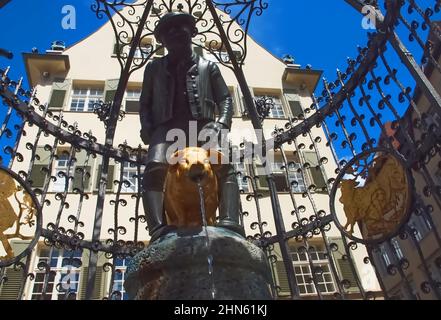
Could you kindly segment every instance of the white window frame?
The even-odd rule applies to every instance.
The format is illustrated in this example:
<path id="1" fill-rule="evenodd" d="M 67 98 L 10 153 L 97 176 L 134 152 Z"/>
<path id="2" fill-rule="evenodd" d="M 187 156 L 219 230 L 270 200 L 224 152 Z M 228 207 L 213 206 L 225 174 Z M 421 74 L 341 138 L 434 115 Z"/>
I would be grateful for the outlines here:
<path id="1" fill-rule="evenodd" d="M 93 112 L 94 110 L 93 106 L 94 104 L 104 100 L 104 89 L 100 87 L 100 88 L 95 87 L 83 86 L 77 85 L 79 86 L 74 85 L 73 90 L 72 88 L 69 106 L 69 111 L 74 112 Z M 82 103 L 82 108 L 78 108 L 80 100 Z M 74 102 L 76 105 L 76 107 L 73 107 Z"/>
<path id="2" fill-rule="evenodd" d="M 300 294 L 301 296 L 316 295 L 317 291 L 313 282 L 309 282 L 308 279 L 312 278 L 312 274 L 307 254 L 306 252 L 300 254 L 297 248 L 291 252 L 291 256 L 299 289 L 303 288 L 305 292 Z M 315 250 L 310 252 L 311 257 L 314 267 L 320 267 L 324 270 L 321 276 L 317 275 L 317 286 L 324 286 L 325 290 L 319 290 L 323 294 L 332 294 L 336 292 L 336 283 L 330 267 L 329 261 L 326 257 L 326 252 L 321 250 Z"/>
<path id="3" fill-rule="evenodd" d="M 241 174 L 237 174 L 237 180 L 239 187 L 240 191 L 242 191 L 245 193 L 249 193 L 252 191 L 251 190 L 248 179 L 244 179 L 244 177 L 248 175 L 247 165 L 243 162 L 238 162 L 234 164 L 234 165 L 236 172 Z"/>
<path id="4" fill-rule="evenodd" d="M 135 176 L 139 173 L 138 172 L 137 165 L 132 163 L 126 162 L 123 165 L 123 181 L 125 180 L 129 182 L 130 183 L 130 187 L 126 187 L 123 183 L 122 185 L 121 190 L 122 193 L 137 193 L 138 191 L 138 177 Z M 141 166 L 141 175 L 144 170 L 146 166 Z"/>
<path id="5" fill-rule="evenodd" d="M 142 92 L 142 89 L 140 88 L 130 88 L 132 89 L 127 89 L 125 93 L 125 98 L 124 96 L 125 101 L 140 101 L 140 97 Z M 124 107 L 125 107 L 127 113 L 127 102 Z"/>
<path id="6" fill-rule="evenodd" d="M 117 291 L 121 293 L 121 294 L 120 300 L 128 300 L 128 294 L 125 290 L 124 283 L 127 279 L 127 267 L 130 260 L 130 259 L 126 258 L 122 259 L 123 258 L 115 258 L 114 262 L 115 264 L 115 275 L 112 288 L 112 293 Z M 116 300 L 116 296 L 114 294 L 112 298 L 112 299 Z"/>
<path id="7" fill-rule="evenodd" d="M 45 261 L 50 267 L 51 272 L 55 272 L 54 281 L 48 281 L 48 289 L 52 284 L 52 290 L 47 290 L 46 295 L 50 297 L 50 300 L 58 300 L 59 296 L 65 295 L 65 293 L 57 291 L 56 286 L 61 283 L 65 290 L 66 289 L 76 294 L 77 301 L 80 287 L 80 281 L 82 269 L 81 266 L 77 267 L 70 265 L 63 266 L 63 259 L 71 257 L 72 252 L 61 250 L 54 248 L 54 251 L 51 257 L 45 257 L 41 256 L 42 249 L 50 251 L 51 249 L 47 247 L 40 246 L 38 249 L 38 253 L 36 259 L 36 263 L 34 267 L 34 271 L 35 277 L 32 281 L 29 294 L 31 299 L 35 298 L 39 300 L 43 292 L 34 292 L 35 285 L 43 285 L 46 277 L 51 277 L 51 273 L 47 274 L 43 271 L 38 269 L 38 263 L 41 261 Z M 81 260 L 82 256 L 81 251 L 77 252 L 74 252 L 73 258 L 77 258 Z M 67 274 L 74 274 L 75 276 L 73 282 L 71 276 L 67 278 Z M 39 282 L 39 274 L 43 274 L 43 279 Z"/>
<path id="8" fill-rule="evenodd" d="M 53 176 L 55 176 L 57 180 L 56 181 L 52 181 L 51 188 L 51 192 L 61 192 L 61 193 L 65 191 L 66 181 L 66 179 L 69 176 L 73 175 L 74 171 L 74 165 L 72 162 L 70 166 L 70 170 L 68 173 L 69 163 L 69 155 L 65 154 L 66 153 L 62 153 L 58 155 L 58 159 L 53 161 L 55 161 L 55 163 L 53 171 Z M 58 174 L 60 172 L 64 172 L 67 176 L 67 177 L 60 177 Z M 72 188 L 71 187 L 72 181 L 69 182 L 68 191 Z"/>
<path id="9" fill-rule="evenodd" d="M 432 227 L 427 219 L 424 214 L 423 212 L 421 215 L 412 215 L 412 216 L 408 224 L 409 226 L 413 228 L 417 231 L 415 235 L 416 241 L 420 242 L 431 232 L 432 228 Z"/>
<path id="10" fill-rule="evenodd" d="M 302 193 L 306 192 L 306 187 L 307 189 L 306 183 L 304 177 L 302 173 L 298 173 L 297 170 L 302 167 L 300 163 L 295 163 L 295 167 L 289 166 L 288 171 L 288 178 L 291 189 L 293 193 Z M 275 162 L 271 162 L 271 165 L 272 173 L 276 175 L 285 175 L 286 173 L 284 169 L 281 169 L 284 165 L 283 161 L 273 161 Z M 297 185 L 292 185 L 292 181 L 297 181 Z M 303 185 L 303 190 L 302 188 Z"/>
<path id="11" fill-rule="evenodd" d="M 281 95 L 277 94 L 255 94 L 254 97 L 255 101 L 266 98 L 271 98 L 274 104 L 274 108 L 271 108 L 269 113 L 268 118 L 275 119 L 286 119 L 286 112 Z"/>
<path id="12" fill-rule="evenodd" d="M 391 241 L 393 249 L 394 248 L 397 258 L 400 260 L 405 257 L 403 253 L 398 239 L 396 238 L 394 238 Z"/>

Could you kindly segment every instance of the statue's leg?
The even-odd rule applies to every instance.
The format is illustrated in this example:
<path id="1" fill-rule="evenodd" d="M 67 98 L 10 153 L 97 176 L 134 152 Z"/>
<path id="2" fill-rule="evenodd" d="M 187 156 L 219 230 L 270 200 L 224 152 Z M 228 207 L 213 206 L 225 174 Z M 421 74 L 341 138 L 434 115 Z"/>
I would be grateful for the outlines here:
<path id="1" fill-rule="evenodd" d="M 219 221 L 217 226 L 229 229 L 245 237 L 245 232 L 243 226 L 241 226 L 239 222 L 240 206 L 240 192 L 233 166 L 229 165 L 223 165 L 216 172 L 219 190 Z"/>
<path id="2" fill-rule="evenodd" d="M 151 140 L 157 140 L 150 147 L 148 153 L 148 159 L 143 178 L 143 189 L 142 196 L 144 209 L 149 231 L 151 238 L 150 242 L 152 242 L 169 232 L 171 228 L 167 224 L 164 208 L 164 196 L 165 182 L 169 166 L 166 157 L 167 150 L 170 144 L 161 139 L 165 136 L 161 131 Z"/>

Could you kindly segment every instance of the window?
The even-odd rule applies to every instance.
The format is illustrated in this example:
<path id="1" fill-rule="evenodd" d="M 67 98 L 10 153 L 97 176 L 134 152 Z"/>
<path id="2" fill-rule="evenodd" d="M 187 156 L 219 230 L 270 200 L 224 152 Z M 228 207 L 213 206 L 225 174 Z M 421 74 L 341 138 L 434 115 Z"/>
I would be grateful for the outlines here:
<path id="1" fill-rule="evenodd" d="M 386 271 L 388 267 L 390 264 L 391 266 L 391 261 L 388 254 L 387 249 L 385 245 L 380 245 L 379 247 L 382 260 L 384 264 L 385 268 Z"/>
<path id="2" fill-rule="evenodd" d="M 73 89 L 72 97 L 70 107 L 70 111 L 83 112 L 94 112 L 94 104 L 99 102 L 103 100 L 103 89 L 97 88 L 80 88 L 78 87 Z"/>
<path id="3" fill-rule="evenodd" d="M 231 63 L 231 60 L 229 54 L 224 50 L 219 51 L 218 49 L 214 48 L 213 49 L 214 53 L 211 52 L 207 50 L 203 50 L 204 54 L 204 58 L 209 61 L 217 63 L 219 62 L 218 58 L 224 63 Z M 242 61 L 242 57 L 240 51 L 234 50 L 233 51 L 233 52 L 238 62 Z M 211 46 L 207 43 L 207 47 Z"/>
<path id="4" fill-rule="evenodd" d="M 128 89 L 126 93 L 126 101 L 125 108 L 126 112 L 131 113 L 135 113 L 139 112 L 140 107 L 140 103 L 141 89 Z"/>
<path id="5" fill-rule="evenodd" d="M 432 127 L 430 126 L 439 127 L 441 124 L 441 119 L 437 111 L 437 106 L 436 108 L 432 106 L 427 112 L 423 114 L 423 120 L 428 128 Z"/>
<path id="6" fill-rule="evenodd" d="M 274 104 L 270 111 L 268 118 L 286 118 L 285 114 L 283 104 L 279 96 L 271 95 L 256 95 L 255 98 L 256 101 L 261 99 L 265 99 L 270 98 Z"/>
<path id="7" fill-rule="evenodd" d="M 244 177 L 248 175 L 247 170 L 245 163 L 241 162 L 239 162 L 234 165 L 235 166 L 235 170 L 237 174 L 237 181 L 239 186 L 239 190 L 242 192 L 247 193 L 251 192 L 250 191 L 248 179 L 244 179 Z"/>
<path id="8" fill-rule="evenodd" d="M 435 177 L 434 182 L 437 186 L 441 186 L 441 169 L 438 169 L 435 173 Z"/>
<path id="9" fill-rule="evenodd" d="M 69 154 L 58 150 L 58 159 L 54 161 L 53 175 L 58 179 L 52 183 L 51 192 L 64 192 L 66 189 L 66 179 L 73 176 L 73 180 L 68 180 L 69 184 L 67 187 L 67 192 L 71 192 L 75 189 L 84 192 L 90 191 L 90 176 L 93 160 L 91 156 L 85 151 L 76 152 L 73 156 L 69 166 Z"/>
<path id="10" fill-rule="evenodd" d="M 283 161 L 279 157 L 275 156 L 275 161 L 271 163 L 271 167 L 270 168 L 275 180 L 276 188 L 278 192 L 289 192 L 291 187 L 292 192 L 297 193 L 304 193 L 306 190 L 306 185 L 304 180 L 300 163 L 296 161 L 289 162 L 292 160 L 288 159 L 289 165 L 288 172 L 288 181 L 287 179 Z M 266 180 L 265 175 L 266 173 L 265 166 L 254 161 L 253 166 L 254 171 L 254 175 L 260 177 L 257 181 L 257 188 L 261 191 L 268 191 L 268 183 Z"/>
<path id="11" fill-rule="evenodd" d="M 156 50 L 155 51 L 154 55 L 158 56 L 162 56 L 165 55 L 165 48 L 161 45 L 157 43 L 154 43 L 152 39 L 144 39 L 143 43 L 139 46 L 136 47 L 134 55 L 134 59 L 147 59 L 151 54 L 154 50 Z M 125 45 L 123 50 L 119 49 L 119 50 L 123 52 L 128 56 L 130 52 L 131 48 L 131 45 Z M 115 44 L 114 54 L 116 55 L 117 54 L 118 46 Z"/>
<path id="12" fill-rule="evenodd" d="M 123 168 L 123 180 L 129 181 L 130 185 L 131 186 L 122 185 L 121 192 L 132 193 L 137 193 L 139 184 L 138 183 L 138 177 L 137 170 L 138 172 L 137 166 L 136 164 L 130 163 L 125 162 Z M 142 166 L 141 169 L 141 175 L 144 171 L 144 166 Z"/>
<path id="13" fill-rule="evenodd" d="M 300 292 L 300 294 L 316 294 L 317 292 L 312 280 L 312 274 L 305 247 L 301 249 L 297 248 L 291 253 L 295 273 Z M 315 247 L 310 247 L 309 250 L 314 267 L 321 271 L 315 272 L 317 280 L 318 288 L 321 293 L 331 293 L 335 292 L 335 283 L 329 265 L 329 261 L 327 260 L 325 251 L 322 250 L 318 251 Z"/>
<path id="14" fill-rule="evenodd" d="M 429 221 L 426 217 L 424 213 L 419 214 L 421 215 L 415 215 L 417 214 L 412 215 L 412 216 L 408 224 L 411 228 L 416 230 L 415 235 L 415 237 L 418 242 L 422 241 L 423 238 L 425 238 L 432 228 Z"/>
<path id="15" fill-rule="evenodd" d="M 66 184 L 69 182 L 68 178 L 72 175 L 73 171 L 73 167 L 72 162 L 69 167 L 69 155 L 64 153 L 60 155 L 59 154 L 58 160 L 55 160 L 54 176 L 56 177 L 56 181 L 52 183 L 52 192 L 64 192 L 66 188 Z M 68 171 L 69 168 L 69 173 Z"/>
<path id="16" fill-rule="evenodd" d="M 38 268 L 38 264 L 36 265 L 34 270 L 35 278 L 33 283 L 31 300 L 55 300 L 76 299 L 77 297 L 79 281 L 81 269 L 81 258 L 82 254 L 81 250 L 71 251 L 65 251 L 52 248 L 52 254 L 50 251 L 51 249 L 47 247 L 43 247 L 39 249 L 39 258 L 38 263 L 45 262 L 50 268 L 50 272 L 47 274 Z M 44 294 L 43 292 L 44 285 L 47 278 L 47 286 Z"/>
<path id="17" fill-rule="evenodd" d="M 124 287 L 124 283 L 127 278 L 127 267 L 130 261 L 130 258 L 124 258 L 126 259 L 119 258 L 115 258 L 114 262 L 115 264 L 115 275 L 114 282 L 112 290 L 113 290 L 112 295 L 111 295 L 113 300 L 128 300 L 128 295 Z"/>
<path id="18" fill-rule="evenodd" d="M 302 193 L 306 191 L 306 187 L 301 170 L 301 165 L 298 163 L 290 163 L 288 170 L 288 181 L 291 186 L 292 192 L 298 193 Z M 287 186 L 286 173 L 285 169 L 281 169 L 285 166 L 282 161 L 272 163 L 272 171 L 274 175 L 275 180 L 277 189 L 277 191 L 282 192 L 288 192 L 289 188 L 288 184 Z"/>
<path id="19" fill-rule="evenodd" d="M 391 241 L 393 247 L 395 251 L 397 257 L 400 261 L 404 256 L 400 246 L 399 240 L 397 238 L 393 238 Z"/>

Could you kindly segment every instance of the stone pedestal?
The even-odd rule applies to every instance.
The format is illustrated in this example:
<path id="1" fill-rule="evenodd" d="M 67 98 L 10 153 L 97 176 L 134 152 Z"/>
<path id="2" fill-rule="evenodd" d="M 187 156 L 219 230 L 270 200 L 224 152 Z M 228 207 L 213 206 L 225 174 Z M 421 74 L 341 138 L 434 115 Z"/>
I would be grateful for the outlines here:
<path id="1" fill-rule="evenodd" d="M 128 277 L 125 283 L 125 288 L 129 295 L 130 299 L 139 300 L 212 300 L 214 291 L 214 299 L 225 300 L 267 300 L 272 299 L 270 288 L 270 284 L 272 280 L 270 268 L 262 250 L 231 231 L 222 228 L 208 227 L 209 241 L 209 248 L 207 248 L 206 232 L 202 228 L 181 230 L 171 233 L 152 244 L 133 258 L 128 268 Z M 212 275 L 209 271 L 209 256 L 212 256 Z"/>

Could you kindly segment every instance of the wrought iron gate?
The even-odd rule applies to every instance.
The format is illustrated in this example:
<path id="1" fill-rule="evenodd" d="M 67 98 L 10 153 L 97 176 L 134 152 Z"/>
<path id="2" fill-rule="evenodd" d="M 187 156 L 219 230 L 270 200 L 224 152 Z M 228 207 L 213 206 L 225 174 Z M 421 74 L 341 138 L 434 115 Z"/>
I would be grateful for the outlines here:
<path id="1" fill-rule="evenodd" d="M 439 234 L 441 199 L 440 124 L 441 111 L 440 82 L 441 23 L 434 21 L 441 9 L 441 1 L 426 2 L 386 0 L 380 4 L 375 1 L 345 0 L 350 5 L 362 13 L 368 7 L 375 18 L 376 31 L 368 34 L 368 45 L 358 48 L 359 56 L 349 60 L 345 71 L 337 71 L 336 81 L 323 80 L 323 93 L 312 96 L 312 105 L 280 128 L 275 129 L 272 137 L 264 137 L 257 143 L 261 147 L 273 142 L 282 159 L 282 170 L 289 186 L 298 183 L 289 178 L 291 167 L 286 146 L 292 147 L 302 166 L 295 171 L 306 182 L 305 176 L 315 170 L 327 178 L 321 186 L 311 183 L 302 191 L 302 198 L 309 203 L 307 210 L 290 189 L 291 213 L 281 207 L 274 174 L 267 165 L 265 170 L 242 176 L 252 185 L 246 200 L 255 204 L 255 212 L 243 212 L 243 216 L 255 216 L 249 238 L 264 249 L 275 272 L 274 296 L 281 296 L 283 277 L 292 299 L 304 298 L 302 288 L 312 287 L 317 299 L 351 299 L 354 287 L 361 299 L 370 299 L 375 297 L 412 299 L 441 297 L 441 243 Z M 201 41 L 193 44 L 216 55 L 220 63 L 234 72 L 243 95 L 248 117 L 256 130 L 263 128 L 267 103 L 253 99 L 242 68 L 247 55 L 247 35 L 252 18 L 263 14 L 268 5 L 262 0 L 233 1 L 149 0 L 134 2 L 96 0 L 92 7 L 98 18 L 109 17 L 116 36 L 116 53 L 121 69 L 119 82 L 109 101 L 97 103 L 95 110 L 107 129 L 104 140 L 100 141 L 90 132 L 81 132 L 76 123 L 66 123 L 61 112 L 55 112 L 38 100 L 36 90 L 26 91 L 21 84 L 8 78 L 9 69 L 0 70 L 0 92 L 6 117 L 1 128 L 1 136 L 17 136 L 15 144 L 3 147 L 12 159 L 0 170 L 0 179 L 5 187 L 9 182 L 9 196 L 14 195 L 19 209 L 16 224 L 28 229 L 29 235 L 23 235 L 18 227 L 15 237 L 23 241 L 17 247 L 7 249 L 4 240 L 6 218 L 0 217 L 2 242 L 8 254 L 0 260 L 0 285 L 19 288 L 14 294 L 21 300 L 30 280 L 42 287 L 32 298 L 44 298 L 53 285 L 59 298 L 110 299 L 122 298 L 123 292 L 114 285 L 122 280 L 125 259 L 145 248 L 140 233 L 145 231 L 145 217 L 140 211 L 140 182 L 146 150 L 124 144 L 113 147 L 118 121 L 124 118 L 121 106 L 131 73 L 141 69 L 161 48 L 140 46 L 144 39 L 152 36 L 154 26 L 148 22 L 171 10 L 184 10 L 197 16 Z M 88 240 L 81 231 L 84 216 L 93 214 L 82 209 L 91 195 L 86 186 L 90 184 L 91 164 L 96 157 L 100 162 L 92 236 Z M 360 247 L 366 247 L 365 264 L 373 266 L 382 289 L 381 294 L 366 291 L 353 260 L 353 251 Z M 262 216 L 262 191 L 259 186 L 262 179 L 266 179 L 276 232 L 272 234 Z M 108 240 L 101 232 L 106 200 L 113 206 L 113 227 L 108 229 Z M 129 199 L 120 192 L 131 185 L 124 174 L 124 166 L 132 166 L 137 188 Z M 37 265 L 32 259 L 31 252 L 41 236 L 46 246 Z M 309 272 L 306 279 L 299 276 L 299 269 L 292 261 L 304 256 Z M 124 226 L 121 211 L 128 201 L 134 201 L 135 209 Z M 329 212 L 315 205 L 318 192 L 329 197 Z M 34 141 L 23 148 L 20 142 L 26 133 L 25 126 L 36 133 Z M 105 297 L 97 288 L 104 271 L 110 274 Z M 52 200 L 47 197 L 48 184 L 61 181 L 60 188 Z M 400 245 L 409 242 L 416 253 L 412 259 L 403 255 Z M 338 228 L 342 242 L 335 242 L 327 236 L 330 228 Z M 52 176 L 54 161 L 65 160 L 65 169 Z M 11 128 L 9 122 L 14 112 L 23 120 L 22 125 Z M 411 279 L 410 271 L 416 265 L 422 270 L 423 278 Z M 335 258 L 335 251 L 346 265 L 349 273 L 343 273 Z M 325 273 L 336 281 L 332 291 L 326 288 Z M 58 276 L 53 268 L 69 265 L 68 272 Z M 307 149 L 315 153 L 315 158 L 305 158 L 299 151 Z M 79 289 L 79 271 L 82 267 L 87 277 Z M 117 179 L 112 179 L 115 161 L 121 165 Z M 332 159 L 321 155 L 323 148 L 331 151 Z M 361 231 L 354 234 L 347 228 L 356 224 Z M 318 237 L 324 246 L 319 253 L 315 245 Z M 294 218 L 291 230 L 287 230 L 285 220 Z M 141 59 L 135 59 L 136 50 L 145 51 Z M 316 134 L 317 129 L 325 132 L 326 141 Z M 67 219 L 70 228 L 61 227 L 61 219 Z M 334 163 L 335 175 L 324 168 Z M 117 192 L 109 195 L 108 190 L 113 183 Z M 235 23 L 242 27 L 241 32 L 233 32 Z M 75 213 L 66 216 L 67 208 L 75 208 Z M 130 240 L 121 240 L 130 231 Z M 10 289 L 1 289 L 6 297 Z M 228 14 L 220 17 L 218 9 Z M 420 54 L 422 58 L 420 65 L 416 59 Z M 418 223 L 424 223 L 424 233 Z M 51 209 L 55 214 L 46 214 Z"/>

